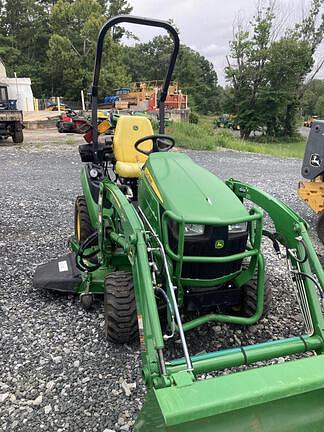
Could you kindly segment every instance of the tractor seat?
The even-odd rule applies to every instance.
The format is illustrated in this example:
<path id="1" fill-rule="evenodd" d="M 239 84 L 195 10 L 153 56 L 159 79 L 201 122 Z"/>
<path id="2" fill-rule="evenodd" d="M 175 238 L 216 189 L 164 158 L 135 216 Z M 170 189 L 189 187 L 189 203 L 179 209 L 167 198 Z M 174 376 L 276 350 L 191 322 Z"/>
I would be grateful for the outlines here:
<path id="1" fill-rule="evenodd" d="M 134 145 L 137 140 L 145 136 L 153 135 L 153 129 L 150 121 L 148 118 L 140 116 L 121 116 L 118 120 L 113 141 L 113 147 L 114 155 L 116 160 L 115 171 L 119 176 L 126 178 L 139 178 L 142 167 L 147 160 L 147 156 L 135 150 Z M 150 150 L 153 144 L 151 139 L 141 145 L 141 149 L 146 150 Z"/>

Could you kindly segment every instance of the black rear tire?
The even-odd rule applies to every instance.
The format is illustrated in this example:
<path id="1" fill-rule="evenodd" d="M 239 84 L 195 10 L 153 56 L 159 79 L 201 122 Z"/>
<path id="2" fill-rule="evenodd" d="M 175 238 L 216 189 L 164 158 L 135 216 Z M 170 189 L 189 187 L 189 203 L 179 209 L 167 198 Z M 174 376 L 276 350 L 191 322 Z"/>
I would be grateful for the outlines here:
<path id="1" fill-rule="evenodd" d="M 23 131 L 21 130 L 15 130 L 15 131 L 12 138 L 13 138 L 13 142 L 16 143 L 22 143 L 24 140 Z"/>
<path id="2" fill-rule="evenodd" d="M 85 198 L 84 196 L 77 196 L 75 203 L 74 224 L 75 232 L 75 236 L 77 240 L 80 244 L 84 242 L 89 236 L 95 232 L 95 230 L 91 224 L 90 218 Z"/>
<path id="3" fill-rule="evenodd" d="M 319 215 L 316 228 L 318 236 L 321 242 L 324 244 L 324 212 L 321 212 Z"/>
<path id="4" fill-rule="evenodd" d="M 242 310 L 244 316 L 249 317 L 253 316 L 256 312 L 257 300 L 257 272 L 253 278 L 242 287 L 243 291 L 243 295 Z M 265 317 L 268 313 L 270 309 L 272 300 L 272 290 L 270 285 L 267 279 L 267 275 L 265 273 L 264 288 L 264 306 L 262 315 L 261 319 Z"/>
<path id="5" fill-rule="evenodd" d="M 137 338 L 138 334 L 137 314 L 135 297 L 132 274 L 124 271 L 115 271 L 106 276 L 104 284 L 104 301 L 105 323 L 105 335 L 107 339 L 115 343 L 121 344 L 130 342 Z"/>

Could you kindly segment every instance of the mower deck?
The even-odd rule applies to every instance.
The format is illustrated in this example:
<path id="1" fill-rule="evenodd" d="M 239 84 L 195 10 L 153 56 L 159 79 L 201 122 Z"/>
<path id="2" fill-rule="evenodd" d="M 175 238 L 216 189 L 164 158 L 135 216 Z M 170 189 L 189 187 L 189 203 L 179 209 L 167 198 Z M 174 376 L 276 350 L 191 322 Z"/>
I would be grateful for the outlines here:
<path id="1" fill-rule="evenodd" d="M 70 293 L 76 293 L 82 281 L 81 272 L 76 266 L 76 261 L 75 254 L 72 252 L 68 254 L 37 267 L 34 277 L 33 283 L 35 288 Z"/>

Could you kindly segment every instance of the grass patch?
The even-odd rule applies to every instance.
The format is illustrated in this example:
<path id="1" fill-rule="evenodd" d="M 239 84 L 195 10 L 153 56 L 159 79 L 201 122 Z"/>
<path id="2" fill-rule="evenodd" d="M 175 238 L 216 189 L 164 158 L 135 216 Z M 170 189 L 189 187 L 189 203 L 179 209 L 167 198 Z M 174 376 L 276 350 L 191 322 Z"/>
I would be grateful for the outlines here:
<path id="1" fill-rule="evenodd" d="M 63 144 L 70 146 L 74 145 L 76 144 L 75 140 L 71 137 L 67 137 L 64 142 Z"/>
<path id="2" fill-rule="evenodd" d="M 197 124 L 181 123 L 173 123 L 170 127 L 166 128 L 166 132 L 175 138 L 177 146 L 189 149 L 198 150 L 216 150 L 220 148 L 230 149 L 238 151 L 265 154 L 281 157 L 286 157 L 303 158 L 306 142 L 306 138 L 299 135 L 293 138 L 285 139 L 278 139 L 270 141 L 264 137 L 251 138 L 250 140 L 242 140 L 230 131 L 225 129 L 214 130 L 212 127 L 212 122 L 207 119 L 203 118 L 201 122 Z"/>

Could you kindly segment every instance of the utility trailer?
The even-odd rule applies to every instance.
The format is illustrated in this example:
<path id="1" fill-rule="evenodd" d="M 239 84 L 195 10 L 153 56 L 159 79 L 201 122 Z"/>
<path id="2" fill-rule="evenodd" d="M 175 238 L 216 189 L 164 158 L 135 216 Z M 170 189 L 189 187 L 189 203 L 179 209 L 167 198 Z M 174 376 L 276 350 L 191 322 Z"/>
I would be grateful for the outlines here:
<path id="1" fill-rule="evenodd" d="M 13 99 L 8 99 L 8 90 L 6 85 L 0 85 L 0 138 L 5 139 L 12 137 L 14 143 L 23 143 L 23 112 L 17 109 L 17 101 Z"/>

